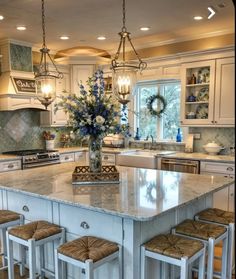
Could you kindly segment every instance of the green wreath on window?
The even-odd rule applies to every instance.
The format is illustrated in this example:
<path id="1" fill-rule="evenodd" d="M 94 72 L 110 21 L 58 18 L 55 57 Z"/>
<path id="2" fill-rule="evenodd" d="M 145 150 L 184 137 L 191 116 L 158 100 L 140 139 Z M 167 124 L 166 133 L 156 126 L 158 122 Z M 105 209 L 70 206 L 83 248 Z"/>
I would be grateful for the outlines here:
<path id="1" fill-rule="evenodd" d="M 146 102 L 147 104 L 147 108 L 149 112 L 152 116 L 156 116 L 160 118 L 165 111 L 167 106 L 167 103 L 165 98 L 159 94 L 155 95 L 153 95 L 147 98 Z M 161 103 L 158 109 L 154 109 L 153 106 L 154 101 L 156 101 L 156 100 Z"/>

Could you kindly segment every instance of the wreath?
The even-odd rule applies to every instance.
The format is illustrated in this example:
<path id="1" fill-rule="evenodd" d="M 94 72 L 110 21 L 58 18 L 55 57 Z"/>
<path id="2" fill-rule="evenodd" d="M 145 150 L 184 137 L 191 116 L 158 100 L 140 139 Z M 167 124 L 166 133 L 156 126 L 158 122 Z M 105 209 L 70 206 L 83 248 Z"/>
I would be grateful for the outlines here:
<path id="1" fill-rule="evenodd" d="M 152 116 L 162 117 L 162 114 L 165 112 L 167 104 L 166 99 L 162 96 L 158 94 L 157 95 L 153 95 L 147 98 L 146 102 L 147 104 L 147 108 L 149 112 Z M 153 104 L 155 100 L 159 101 L 161 103 L 159 107 L 161 107 L 156 109 L 153 108 Z"/>

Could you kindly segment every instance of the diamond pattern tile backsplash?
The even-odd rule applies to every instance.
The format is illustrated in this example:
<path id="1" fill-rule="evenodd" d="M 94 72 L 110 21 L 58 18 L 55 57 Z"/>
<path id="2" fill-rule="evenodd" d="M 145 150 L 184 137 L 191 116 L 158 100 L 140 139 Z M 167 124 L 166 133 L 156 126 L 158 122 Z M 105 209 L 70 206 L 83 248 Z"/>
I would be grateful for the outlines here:
<path id="1" fill-rule="evenodd" d="M 7 112 L 0 112 L 0 153 L 7 151 L 13 150 L 41 148 L 45 148 L 45 142 L 42 136 L 44 130 L 50 131 L 56 134 L 55 143 L 55 147 L 60 147 L 63 145 L 60 141 L 61 134 L 69 134 L 70 130 L 69 128 L 50 128 L 40 127 L 40 111 L 31 109 L 25 109 L 21 110 Z M 196 128 L 189 128 L 189 133 L 197 133 L 201 134 L 201 140 L 194 140 L 194 152 L 204 152 L 202 146 L 207 143 L 213 141 L 213 140 L 226 148 L 220 154 L 229 154 L 229 146 L 235 146 L 235 128 L 204 128 L 200 127 Z M 80 145 L 79 139 L 71 143 L 71 145 Z M 170 149 L 172 146 L 167 146 L 166 148 Z"/>
<path id="2" fill-rule="evenodd" d="M 194 128 L 196 127 L 192 128 L 189 128 L 189 133 L 193 134 L 198 133 L 199 133 L 201 138 L 199 139 L 194 139 L 194 152 L 204 152 L 204 150 L 202 146 L 210 142 L 214 141 L 219 144 L 225 148 L 226 149 L 222 150 L 220 154 L 229 154 L 230 152 L 229 148 L 232 146 L 235 146 L 235 128 L 225 128 L 203 127 Z"/>
<path id="3" fill-rule="evenodd" d="M 31 109 L 25 109 L 23 110 L 19 110 L 8 112 L 0 112 L 0 153 L 6 151 L 15 150 L 28 149 L 45 148 L 45 142 L 42 136 L 44 130 L 50 131 L 56 134 L 55 143 L 55 147 L 61 147 L 60 138 L 61 134 L 64 133 L 68 134 L 70 130 L 69 128 L 50 128 L 40 127 L 40 111 Z"/>

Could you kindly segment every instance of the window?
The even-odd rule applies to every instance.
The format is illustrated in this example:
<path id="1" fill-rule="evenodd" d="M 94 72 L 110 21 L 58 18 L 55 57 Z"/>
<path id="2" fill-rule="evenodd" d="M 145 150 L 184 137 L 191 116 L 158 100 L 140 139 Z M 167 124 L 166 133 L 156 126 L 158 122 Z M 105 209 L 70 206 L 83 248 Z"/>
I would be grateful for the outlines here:
<path id="1" fill-rule="evenodd" d="M 138 83 L 137 88 L 135 99 L 134 109 L 137 114 L 134 115 L 135 119 L 134 123 L 136 128 L 139 127 L 140 134 L 142 139 L 145 139 L 151 135 L 158 140 L 175 140 L 180 119 L 180 93 L 181 91 L 180 82 L 175 80 L 160 80 L 162 81 L 150 82 L 146 82 Z M 166 109 L 164 113 L 161 118 L 151 116 L 148 110 L 146 101 L 149 96 L 160 94 L 166 99 L 167 105 Z M 158 101 L 154 101 L 153 106 L 154 109 L 157 109 Z"/>

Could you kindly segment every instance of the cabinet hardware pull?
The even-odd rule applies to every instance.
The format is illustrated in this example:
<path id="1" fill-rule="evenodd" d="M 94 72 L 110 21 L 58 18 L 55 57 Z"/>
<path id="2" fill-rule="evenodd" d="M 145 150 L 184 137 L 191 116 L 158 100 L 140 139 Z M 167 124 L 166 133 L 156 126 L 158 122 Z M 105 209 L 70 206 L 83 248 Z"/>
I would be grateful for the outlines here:
<path id="1" fill-rule="evenodd" d="M 232 193 L 229 195 L 232 197 L 235 195 Z"/>
<path id="2" fill-rule="evenodd" d="M 214 121 L 210 121 L 213 123 L 214 123 Z"/>
<path id="3" fill-rule="evenodd" d="M 108 156 L 104 156 L 103 158 L 104 160 L 108 160 L 110 158 Z"/>
<path id="4" fill-rule="evenodd" d="M 68 160 L 70 158 L 66 156 L 65 159 L 66 160 Z"/>
<path id="5" fill-rule="evenodd" d="M 23 211 L 28 212 L 29 212 L 29 210 L 28 206 L 24 205 L 22 208 Z"/>
<path id="6" fill-rule="evenodd" d="M 85 229 L 89 229 L 90 227 L 87 222 L 83 221 L 84 222 L 81 222 L 80 226 Z"/>
<path id="7" fill-rule="evenodd" d="M 232 171 L 233 171 L 233 168 L 231 167 L 227 167 L 227 169 L 225 170 Z"/>
<path id="8" fill-rule="evenodd" d="M 8 167 L 9 169 L 14 168 L 14 164 L 9 164 Z"/>
<path id="9" fill-rule="evenodd" d="M 214 122 L 217 123 L 217 121 Z"/>

